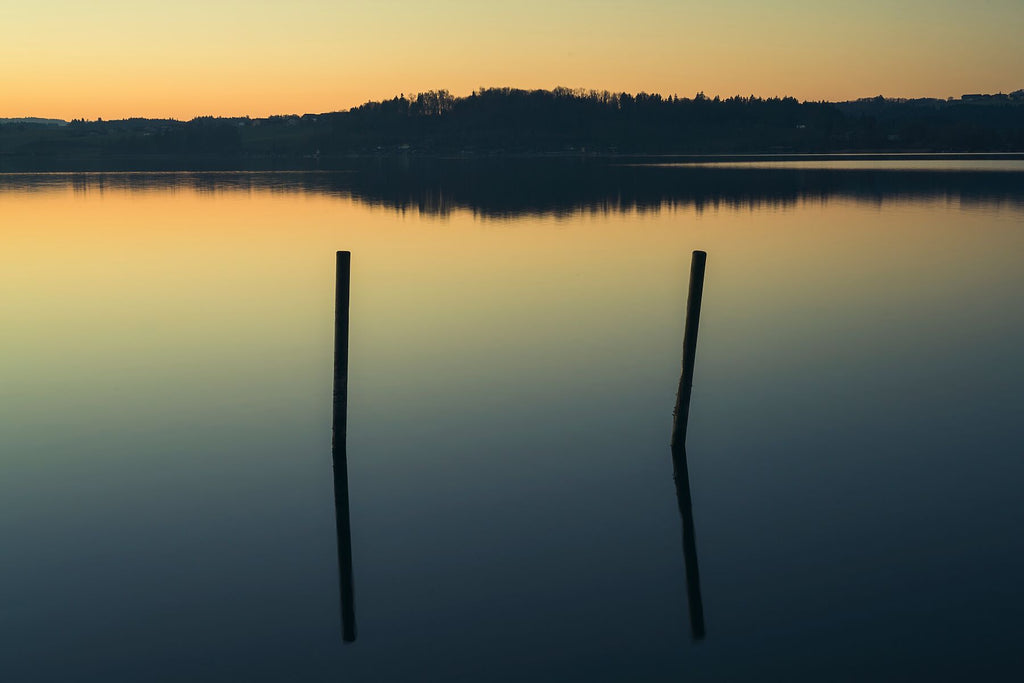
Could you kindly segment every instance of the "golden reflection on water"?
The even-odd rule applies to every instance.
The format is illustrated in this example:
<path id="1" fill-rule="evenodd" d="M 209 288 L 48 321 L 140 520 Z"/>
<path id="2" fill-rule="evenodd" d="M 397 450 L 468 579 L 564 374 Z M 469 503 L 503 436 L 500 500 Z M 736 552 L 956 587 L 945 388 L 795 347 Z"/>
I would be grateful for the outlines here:
<path id="1" fill-rule="evenodd" d="M 113 182 L 0 190 L 0 507 L 9 634 L 27 669 L 61 651 L 52 666 L 102 680 L 110 642 L 120 642 L 117 659 L 149 673 L 155 656 L 193 674 L 216 652 L 245 676 L 322 670 L 349 680 L 410 680 L 426 669 L 457 679 L 467 651 L 490 673 L 496 660 L 528 678 L 550 662 L 576 673 L 580 660 L 632 667 L 644 647 L 667 670 L 749 680 L 769 650 L 779 671 L 806 665 L 808 648 L 838 661 L 854 648 L 874 668 L 907 632 L 925 633 L 905 655 L 930 662 L 935 642 L 969 639 L 969 651 L 1013 661 L 1013 621 L 999 618 L 1015 591 L 1021 554 L 1011 541 L 1021 482 L 1019 409 L 1024 333 L 1021 209 L 1016 205 L 905 197 L 877 202 L 834 197 L 764 205 L 728 204 L 487 219 L 458 207 L 438 216 L 371 205 L 349 196 L 269 188 L 127 187 Z M 687 444 L 708 631 L 745 671 L 720 675 L 722 649 L 686 648 L 682 559 L 669 453 L 690 251 L 709 252 Z M 348 436 L 355 566 L 362 646 L 340 653 L 330 461 L 335 251 L 353 252 Z M 997 615 L 973 630 L 956 629 L 977 613 Z"/>
<path id="2" fill-rule="evenodd" d="M 4 247 L 0 255 L 0 289 L 4 290 L 3 393 L 21 425 L 53 423 L 63 407 L 84 419 L 187 419 L 200 409 L 190 397 L 198 393 L 230 412 L 244 396 L 302 394 L 297 366 L 329 365 L 334 251 L 353 251 L 353 374 L 372 402 L 395 390 L 471 395 L 483 387 L 558 381 L 597 363 L 629 372 L 635 354 L 665 353 L 671 378 L 681 326 L 689 252 L 701 248 L 709 253 L 703 338 L 723 352 L 703 351 L 707 362 L 740 369 L 818 353 L 830 343 L 855 343 L 858 329 L 876 327 L 889 316 L 935 319 L 957 301 L 995 302 L 1020 283 L 1018 213 L 994 208 L 984 215 L 938 200 L 872 203 L 803 200 L 787 208 L 672 209 L 489 221 L 459 209 L 439 218 L 368 205 L 350 197 L 250 189 L 206 192 L 191 186 L 136 190 L 54 184 L 42 190 L 0 192 Z"/>

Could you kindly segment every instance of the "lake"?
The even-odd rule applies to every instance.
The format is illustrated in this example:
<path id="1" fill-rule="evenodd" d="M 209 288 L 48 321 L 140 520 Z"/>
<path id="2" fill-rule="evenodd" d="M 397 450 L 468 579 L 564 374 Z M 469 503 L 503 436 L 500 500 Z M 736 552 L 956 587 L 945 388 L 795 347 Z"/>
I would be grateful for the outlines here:
<path id="1" fill-rule="evenodd" d="M 1024 160 L 897 158 L 676 163 L 672 160 L 371 161 L 332 171 L 0 174 L 0 545 L 0 672 L 4 681 L 796 681 L 1015 680 L 1023 664 L 1024 477 Z M 356 642 L 343 643 L 332 443 L 336 257 L 352 252 L 346 453 Z M 670 438 L 680 369 L 691 252 L 708 252 L 686 447 L 704 636 L 695 636 Z"/>

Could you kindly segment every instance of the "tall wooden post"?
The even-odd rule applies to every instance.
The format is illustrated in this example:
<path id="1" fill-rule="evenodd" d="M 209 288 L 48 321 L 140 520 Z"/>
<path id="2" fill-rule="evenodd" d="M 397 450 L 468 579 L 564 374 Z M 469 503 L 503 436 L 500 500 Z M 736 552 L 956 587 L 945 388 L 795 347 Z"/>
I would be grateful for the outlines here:
<path id="1" fill-rule="evenodd" d="M 693 378 L 706 260 L 706 251 L 694 251 L 692 257 L 689 289 L 685 322 L 682 367 L 673 417 L 673 428 L 671 442 L 672 447 L 683 446 L 685 442 Z"/>
<path id="2" fill-rule="evenodd" d="M 696 641 L 705 638 L 705 626 L 696 547 L 694 523 L 685 444 L 691 395 L 706 258 L 706 252 L 694 251 L 692 257 L 688 299 L 684 331 L 684 342 L 682 366 L 674 412 L 671 448 L 677 501 L 682 523 L 682 539 L 687 587 L 688 604 L 692 636 Z"/>
<path id="3" fill-rule="evenodd" d="M 335 330 L 335 349 L 333 395 L 333 424 L 332 451 L 340 593 L 343 642 L 354 642 L 356 638 L 354 595 L 347 462 L 347 399 L 349 332 L 350 252 L 340 250 L 337 254 Z"/>

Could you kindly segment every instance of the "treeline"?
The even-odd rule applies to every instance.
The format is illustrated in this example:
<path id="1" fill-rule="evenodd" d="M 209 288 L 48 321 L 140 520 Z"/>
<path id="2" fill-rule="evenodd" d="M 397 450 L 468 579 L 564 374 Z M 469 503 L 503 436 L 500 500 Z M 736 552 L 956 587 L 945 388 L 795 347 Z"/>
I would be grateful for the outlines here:
<path id="1" fill-rule="evenodd" d="M 296 159 L 385 154 L 696 154 L 811 153 L 853 151 L 991 152 L 1024 151 L 1024 94 L 965 97 L 959 100 L 897 100 L 878 98 L 843 103 L 799 102 L 792 97 L 770 98 L 748 97 L 710 98 L 701 93 L 692 98 L 563 89 L 529 91 L 509 88 L 488 88 L 460 98 L 442 90 L 366 104 L 344 112 L 279 116 L 258 119 L 200 117 L 187 122 L 146 119 L 74 121 L 63 127 L 22 122 L 0 125 L 0 157 L 131 157 L 191 155 L 257 159 Z"/>

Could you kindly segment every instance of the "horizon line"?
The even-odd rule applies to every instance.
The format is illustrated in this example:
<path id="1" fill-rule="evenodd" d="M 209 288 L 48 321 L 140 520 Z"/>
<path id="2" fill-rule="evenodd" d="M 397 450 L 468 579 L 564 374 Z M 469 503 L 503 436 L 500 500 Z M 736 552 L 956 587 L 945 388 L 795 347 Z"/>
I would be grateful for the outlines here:
<path id="1" fill-rule="evenodd" d="M 972 96 L 1011 96 L 1019 93 L 1024 94 L 1024 88 L 1005 92 L 989 93 L 979 92 L 963 93 L 958 96 L 927 96 L 915 97 L 875 95 L 843 100 L 809 99 L 799 99 L 790 95 L 747 95 L 735 94 L 724 96 L 720 93 L 709 95 L 701 89 L 691 97 L 642 90 L 633 92 L 578 87 L 556 86 L 550 89 L 538 88 L 524 88 L 509 86 L 488 86 L 478 88 L 465 95 L 455 95 L 443 88 L 414 92 L 408 96 L 403 92 L 386 99 L 371 99 L 349 107 L 315 112 L 311 111 L 268 114 L 264 116 L 248 114 L 197 114 L 191 117 L 131 115 L 115 118 L 98 117 L 94 120 L 83 117 L 64 118 L 53 116 L 28 115 L 0 117 L 0 122 L 13 122 L 48 121 L 68 123 L 77 121 L 92 122 L 103 122 L 126 121 L 135 119 L 186 122 L 203 118 L 226 119 L 268 119 L 274 117 L 292 117 L 315 116 L 346 113 L 370 104 L 377 104 L 403 98 L 412 101 L 420 95 L 430 93 L 446 93 L 457 99 L 467 99 L 487 90 L 506 90 L 516 92 L 544 92 L 569 91 L 574 94 L 584 95 L 593 93 L 615 95 L 626 94 L 635 97 L 641 95 L 656 95 L 666 99 L 692 100 L 702 96 L 712 100 L 725 100 L 735 98 L 780 99 L 795 98 L 799 103 L 842 104 L 882 99 L 886 101 L 907 102 L 926 100 L 956 102 Z"/>

